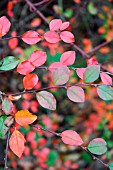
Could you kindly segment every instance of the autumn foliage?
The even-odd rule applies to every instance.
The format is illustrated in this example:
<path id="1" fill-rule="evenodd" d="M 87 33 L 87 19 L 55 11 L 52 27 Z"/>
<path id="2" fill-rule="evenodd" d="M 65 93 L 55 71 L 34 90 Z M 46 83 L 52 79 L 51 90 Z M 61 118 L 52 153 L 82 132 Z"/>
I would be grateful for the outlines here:
<path id="1" fill-rule="evenodd" d="M 5 170 L 8 166 L 14 169 L 35 169 L 38 167 L 41 169 L 62 169 L 66 170 L 75 169 L 87 170 L 97 169 L 101 170 L 102 168 L 113 170 L 112 155 L 113 145 L 112 141 L 113 117 L 113 66 L 112 59 L 113 23 L 112 19 L 113 13 L 112 4 L 112 0 L 106 0 L 106 3 L 102 2 L 101 8 L 98 1 L 90 1 L 82 2 L 82 0 L 75 0 L 66 3 L 62 0 L 57 3 L 50 0 L 44 0 L 39 2 L 27 0 L 23 2 L 20 0 L 11 0 L 6 4 L 7 10 L 5 13 L 3 10 L 0 20 L 0 39 L 1 45 L 0 70 L 1 86 L 0 95 L 1 101 L 0 124 L 0 139 L 6 139 L 5 160 L 3 162 Z M 19 15 L 15 11 L 17 8 L 22 9 L 22 6 L 30 8 L 23 9 Z M 97 161 L 98 165 L 94 165 L 93 160 Z M 39 7 L 44 8 L 46 11 L 41 11 Z M 97 28 L 93 27 L 93 24 L 97 24 Z M 51 8 L 47 10 L 46 5 Z M 51 12 L 56 15 L 51 15 Z M 90 27 L 89 21 L 92 25 Z M 17 162 L 17 157 L 19 158 Z"/>

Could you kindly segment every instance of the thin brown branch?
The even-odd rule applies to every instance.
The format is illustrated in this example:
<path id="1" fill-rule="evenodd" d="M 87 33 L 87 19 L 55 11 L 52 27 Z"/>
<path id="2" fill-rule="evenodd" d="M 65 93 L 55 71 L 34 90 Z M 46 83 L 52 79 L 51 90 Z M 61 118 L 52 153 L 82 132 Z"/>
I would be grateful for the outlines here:
<path id="1" fill-rule="evenodd" d="M 97 87 L 103 84 L 72 84 L 70 85 L 65 85 L 53 86 L 49 87 L 41 88 L 37 90 L 33 89 L 35 90 L 27 90 L 20 92 L 15 93 L 7 94 L 3 92 L 0 92 L 1 95 L 7 97 L 10 95 L 13 96 L 17 96 L 22 95 L 28 93 L 34 93 L 39 92 L 44 90 L 48 90 L 56 88 L 56 89 L 60 88 L 59 89 L 65 88 L 66 90 L 67 88 L 72 86 L 87 87 Z M 113 85 L 105 85 L 108 86 L 113 87 Z"/>
<path id="2" fill-rule="evenodd" d="M 25 0 L 26 4 L 27 3 L 30 8 L 31 9 L 41 17 L 39 18 L 42 18 L 45 22 L 46 24 L 50 24 L 49 23 L 45 16 L 35 7 L 33 3 L 30 2 L 30 0 Z"/>
<path id="3" fill-rule="evenodd" d="M 109 169 L 109 168 L 108 164 L 106 164 L 100 159 L 94 155 L 90 152 L 88 151 L 87 147 L 82 146 L 78 146 L 80 149 L 86 152 L 91 156 L 93 160 L 95 160 L 99 162 L 107 169 Z M 59 137 L 63 138 L 62 137 L 60 133 L 57 133 L 48 129 L 43 128 L 37 125 L 30 125 L 33 127 L 39 130 L 43 130 L 43 131 L 51 133 L 56 136 Z"/>
<path id="4" fill-rule="evenodd" d="M 9 141 L 10 135 L 10 129 L 9 129 L 7 137 L 7 141 L 6 145 L 5 156 L 4 160 L 5 160 L 4 170 L 7 170 L 7 164 L 8 152 Z"/>
<path id="5" fill-rule="evenodd" d="M 109 40 L 111 41 L 106 41 L 98 45 L 88 52 L 88 54 L 93 53 L 94 53 L 100 49 L 101 48 L 107 45 L 113 41 L 113 39 Z"/>
<path id="6" fill-rule="evenodd" d="M 39 6 L 44 4 L 45 3 L 49 2 L 51 0 L 43 0 L 39 2 L 34 4 L 34 6 Z"/>

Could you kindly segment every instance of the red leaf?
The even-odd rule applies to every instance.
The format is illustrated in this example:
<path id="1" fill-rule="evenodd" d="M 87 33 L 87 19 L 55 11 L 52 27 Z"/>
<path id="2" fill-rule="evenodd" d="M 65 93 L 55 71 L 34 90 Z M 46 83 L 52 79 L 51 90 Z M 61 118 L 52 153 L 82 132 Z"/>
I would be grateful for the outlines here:
<path id="1" fill-rule="evenodd" d="M 46 53 L 47 52 L 43 52 L 39 50 L 37 50 L 33 52 L 30 56 L 28 60 L 30 62 L 36 67 L 38 67 L 42 65 L 46 62 L 46 56 L 47 58 Z"/>
<path id="2" fill-rule="evenodd" d="M 37 84 L 38 80 L 38 76 L 35 74 L 28 74 L 23 78 L 23 82 L 24 88 L 28 90 L 29 89 L 31 89 Z"/>
<path id="3" fill-rule="evenodd" d="M 56 32 L 52 31 L 49 31 L 44 34 L 44 38 L 45 38 L 47 42 L 52 43 L 56 43 L 60 41 L 60 37 Z"/>
<path id="4" fill-rule="evenodd" d="M 71 32 L 68 31 L 64 31 L 60 33 L 60 36 L 63 41 L 67 43 L 71 43 L 75 41 L 74 36 Z"/>
<path id="5" fill-rule="evenodd" d="M 35 18 L 31 21 L 30 25 L 33 27 L 36 27 L 40 25 L 41 23 L 41 19 L 39 18 Z"/>
<path id="6" fill-rule="evenodd" d="M 70 100 L 74 102 L 81 102 L 79 103 L 84 102 L 85 98 L 84 94 L 84 90 L 80 87 L 76 86 L 72 86 L 72 87 L 67 88 L 67 95 Z"/>
<path id="7" fill-rule="evenodd" d="M 12 49 L 12 50 L 16 48 L 18 44 L 18 39 L 17 38 L 13 38 L 8 41 L 8 46 L 9 44 L 10 49 Z"/>
<path id="8" fill-rule="evenodd" d="M 11 24 L 9 20 L 8 20 L 6 16 L 2 16 L 0 19 L 0 37 L 4 36 L 5 35 L 6 35 L 10 28 Z"/>
<path id="9" fill-rule="evenodd" d="M 24 134 L 22 134 L 17 130 L 15 130 L 12 134 L 10 138 L 9 143 L 10 148 L 14 153 L 15 154 L 20 158 L 21 157 L 25 147 L 24 145 L 25 141 L 25 139 L 23 135 Z"/>
<path id="10" fill-rule="evenodd" d="M 17 68 L 17 72 L 23 75 L 25 75 L 33 71 L 35 68 L 33 64 L 27 60 L 19 64 Z"/>
<path id="11" fill-rule="evenodd" d="M 101 75 L 100 76 L 103 83 L 107 85 L 112 85 L 112 78 L 107 74 L 103 72 L 99 74 Z"/>
<path id="12" fill-rule="evenodd" d="M 71 22 L 64 22 L 60 27 L 60 31 L 62 31 L 69 27 L 70 23 Z"/>
<path id="13" fill-rule="evenodd" d="M 52 63 L 49 67 L 49 69 L 52 73 L 56 68 L 61 67 L 66 67 L 60 62 L 56 62 Z"/>
<path id="14" fill-rule="evenodd" d="M 86 69 L 87 68 L 80 68 L 76 70 L 77 75 L 83 80 L 84 78 L 84 73 Z"/>
<path id="15" fill-rule="evenodd" d="M 62 20 L 60 19 L 53 19 L 49 24 L 50 31 L 55 31 L 59 29 L 62 24 Z"/>
<path id="16" fill-rule="evenodd" d="M 94 65 L 98 65 L 99 64 L 96 58 L 94 57 L 92 57 L 92 58 L 88 60 L 87 65 L 88 66 Z"/>
<path id="17" fill-rule="evenodd" d="M 30 30 L 30 31 L 25 32 L 22 36 L 21 39 L 26 43 L 30 45 L 36 44 L 37 42 L 41 41 L 42 38 L 41 37 L 38 33 L 38 32 Z"/>
<path id="18" fill-rule="evenodd" d="M 78 133 L 74 131 L 70 130 L 67 130 L 61 133 L 62 139 L 62 141 L 66 144 L 77 146 L 79 146 L 83 144 L 83 141 Z"/>
<path id="19" fill-rule="evenodd" d="M 66 51 L 68 52 L 64 52 L 61 57 L 60 60 L 60 61 L 62 64 L 67 66 L 70 65 L 74 64 L 75 60 L 75 51 Z"/>
<path id="20" fill-rule="evenodd" d="M 15 115 L 15 119 L 18 124 L 22 126 L 27 126 L 28 124 L 32 124 L 37 118 L 37 116 L 36 115 L 32 115 L 28 110 L 22 110 L 18 111 Z"/>

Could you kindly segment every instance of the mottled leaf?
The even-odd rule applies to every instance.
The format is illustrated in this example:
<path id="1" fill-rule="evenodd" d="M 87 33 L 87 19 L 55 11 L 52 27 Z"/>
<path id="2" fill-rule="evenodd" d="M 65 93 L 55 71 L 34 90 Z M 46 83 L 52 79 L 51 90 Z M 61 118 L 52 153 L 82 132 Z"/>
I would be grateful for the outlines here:
<path id="1" fill-rule="evenodd" d="M 88 66 L 85 71 L 84 74 L 84 82 L 88 83 L 93 82 L 98 79 L 100 72 L 100 66 L 98 65 L 91 65 L 93 66 Z"/>
<path id="2" fill-rule="evenodd" d="M 48 109 L 53 110 L 57 109 L 56 108 L 56 100 L 54 96 L 49 92 L 45 91 L 40 91 L 42 92 L 38 92 L 36 95 L 38 101 L 41 106 Z"/>
<path id="3" fill-rule="evenodd" d="M 97 155 L 101 155 L 105 153 L 107 150 L 107 146 L 106 141 L 100 138 L 95 138 L 97 139 L 94 139 L 90 142 L 88 146 L 88 150 L 92 153 Z"/>
<path id="4" fill-rule="evenodd" d="M 52 76 L 54 84 L 58 85 L 62 85 L 66 83 L 67 83 L 67 82 L 69 79 L 69 69 L 66 67 L 58 67 L 60 68 L 56 68 L 52 73 Z"/>
<path id="5" fill-rule="evenodd" d="M 100 98 L 102 98 L 104 100 L 113 100 L 113 88 L 109 86 L 105 85 L 101 85 L 97 87 L 97 92 Z"/>
<path id="6" fill-rule="evenodd" d="M 74 102 L 81 102 L 79 103 L 84 102 L 85 98 L 84 94 L 84 90 L 80 87 L 76 86 L 71 86 L 73 87 L 68 87 L 67 90 L 67 95 L 70 100 Z"/>
<path id="7" fill-rule="evenodd" d="M 1 67 L 0 65 L 0 70 L 5 70 L 6 71 L 14 69 L 19 63 L 20 61 L 21 60 L 17 57 L 12 56 L 8 56 L 4 58 L 4 62 L 3 63 Z"/>

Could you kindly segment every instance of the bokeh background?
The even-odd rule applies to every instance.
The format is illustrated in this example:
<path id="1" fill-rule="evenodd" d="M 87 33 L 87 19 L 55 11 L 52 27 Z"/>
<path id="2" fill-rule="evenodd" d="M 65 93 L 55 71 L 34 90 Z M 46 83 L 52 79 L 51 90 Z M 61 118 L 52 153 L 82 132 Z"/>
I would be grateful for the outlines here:
<path id="1" fill-rule="evenodd" d="M 100 157 L 104 162 L 108 163 L 113 162 L 113 101 L 105 102 L 98 97 L 95 87 L 86 87 L 85 92 L 86 100 L 83 104 L 74 103 L 67 98 L 66 93 L 64 89 L 55 89 L 49 90 L 53 93 L 57 100 L 57 107 L 56 111 L 51 111 L 41 107 L 33 94 L 24 94 L 20 100 L 14 102 L 15 106 L 15 110 L 27 109 L 38 116 L 37 124 L 43 127 L 59 132 L 69 129 L 77 131 L 83 139 L 86 147 L 90 140 L 100 137 L 106 140 L 108 147 L 108 152 Z M 64 21 L 69 21 L 72 25 L 67 29 L 75 35 L 75 43 L 86 52 L 89 52 L 92 48 L 105 41 L 109 41 L 113 36 L 113 0 L 48 0 L 48 2 L 36 7 L 44 14 L 49 21 L 55 18 L 60 18 Z M 46 132 L 38 131 L 30 127 L 26 128 L 15 125 L 24 135 L 27 141 L 24 153 L 21 159 L 18 159 L 10 150 L 8 154 L 8 164 L 9 170 L 64 170 L 104 170 L 104 167 L 96 161 L 92 161 L 92 158 L 86 153 L 75 147 L 66 145 L 61 142 L 61 139 Z M 34 30 L 42 34 L 50 29 L 39 16 L 30 9 L 24 0 L 0 0 L 0 16 L 4 15 L 8 17 L 12 24 L 10 31 L 5 37 L 21 35 L 28 30 Z M 39 49 L 47 52 L 47 59 L 46 66 L 49 66 L 52 62 L 59 61 L 61 54 L 66 51 L 74 49 L 70 45 L 62 42 L 55 44 L 51 44 L 43 40 L 43 41 L 31 46 L 26 44 L 20 39 L 15 38 L 8 41 L 0 41 L 0 57 L 12 55 L 20 57 L 21 61 L 26 60 L 33 51 Z M 1 72 L 0 77 L 0 90 L 10 94 L 24 90 L 22 81 L 24 77 L 15 71 L 10 71 L 8 72 Z M 92 54 L 98 61 L 101 64 L 108 70 L 113 71 L 113 41 L 111 43 Z M 36 89 L 53 85 L 51 74 L 49 71 L 42 69 L 35 69 L 35 73 L 38 75 L 40 80 L 34 89 Z M 82 57 L 77 51 L 76 53 L 76 63 L 71 67 L 87 67 L 87 60 Z M 76 74 L 75 71 L 71 71 L 70 76 L 70 80 L 68 84 L 73 83 L 80 83 L 81 81 Z M 42 1 L 35 0 L 31 0 L 34 4 Z M 3 145 L 4 141 L 1 141 L 1 148 Z M 0 170 L 4 169 L 1 166 Z M 100 83 L 100 80 L 96 81 Z M 2 158 L 2 153 L 0 153 L 0 154 Z"/>

